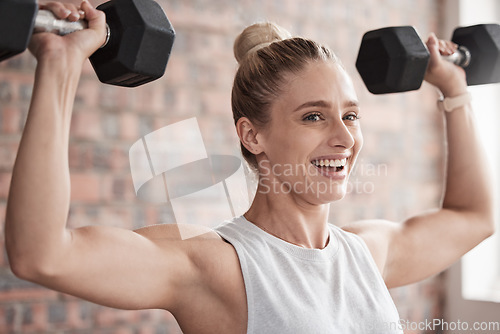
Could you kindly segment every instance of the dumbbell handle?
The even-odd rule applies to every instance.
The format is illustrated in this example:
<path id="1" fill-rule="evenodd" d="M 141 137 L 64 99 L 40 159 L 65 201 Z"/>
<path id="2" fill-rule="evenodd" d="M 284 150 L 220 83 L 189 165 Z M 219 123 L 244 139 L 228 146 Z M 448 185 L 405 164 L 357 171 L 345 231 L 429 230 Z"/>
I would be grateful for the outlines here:
<path id="1" fill-rule="evenodd" d="M 85 29 L 88 27 L 87 21 L 81 20 L 75 21 L 73 22 L 66 20 L 57 19 L 51 11 L 47 10 L 39 10 L 36 16 L 34 26 L 34 33 L 43 32 L 48 32 L 55 33 L 62 36 L 77 31 Z M 110 37 L 110 30 L 108 25 L 106 23 L 106 39 L 104 43 L 101 48 L 105 46 L 108 42 Z"/>
<path id="2" fill-rule="evenodd" d="M 442 58 L 450 62 L 463 68 L 465 68 L 469 65 L 471 60 L 471 56 L 470 52 L 467 48 L 463 46 L 459 46 L 457 50 L 452 54 L 448 56 L 442 56 Z"/>

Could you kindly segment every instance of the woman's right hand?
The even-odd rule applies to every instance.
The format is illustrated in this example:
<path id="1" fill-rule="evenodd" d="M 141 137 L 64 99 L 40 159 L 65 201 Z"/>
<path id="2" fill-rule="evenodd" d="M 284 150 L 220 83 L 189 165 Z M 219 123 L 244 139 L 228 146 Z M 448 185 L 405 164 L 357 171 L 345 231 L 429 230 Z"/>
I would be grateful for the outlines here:
<path id="1" fill-rule="evenodd" d="M 77 64 L 73 61 L 82 63 L 100 47 L 105 42 L 106 30 L 105 14 L 101 11 L 95 9 L 88 1 L 84 0 L 78 8 L 75 4 L 55 2 L 50 2 L 40 5 L 40 9 L 50 10 L 59 19 L 65 19 L 70 21 L 85 20 L 88 22 L 88 29 L 74 32 L 64 36 L 60 36 L 53 33 L 37 33 L 33 34 L 28 48 L 38 61 L 49 60 L 55 60 L 63 64 L 66 59 L 66 63 Z"/>

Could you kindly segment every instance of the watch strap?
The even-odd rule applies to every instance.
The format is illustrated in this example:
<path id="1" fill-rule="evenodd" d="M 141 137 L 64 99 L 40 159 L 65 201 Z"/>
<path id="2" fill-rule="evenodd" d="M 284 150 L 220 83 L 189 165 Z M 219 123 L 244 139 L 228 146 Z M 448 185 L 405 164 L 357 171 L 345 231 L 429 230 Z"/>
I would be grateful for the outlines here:
<path id="1" fill-rule="evenodd" d="M 438 105 L 439 109 L 448 112 L 450 112 L 456 109 L 465 105 L 471 101 L 471 94 L 469 92 L 453 97 L 441 97 L 438 101 Z"/>

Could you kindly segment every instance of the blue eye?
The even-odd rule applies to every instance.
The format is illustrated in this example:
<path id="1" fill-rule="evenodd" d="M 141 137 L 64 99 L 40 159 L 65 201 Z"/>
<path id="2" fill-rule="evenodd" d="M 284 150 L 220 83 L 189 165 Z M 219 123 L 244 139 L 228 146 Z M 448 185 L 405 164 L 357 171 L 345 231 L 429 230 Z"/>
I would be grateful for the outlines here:
<path id="1" fill-rule="evenodd" d="M 305 121 L 316 122 L 321 120 L 322 119 L 320 114 L 318 113 L 312 113 L 307 115 L 306 115 L 303 120 Z"/>

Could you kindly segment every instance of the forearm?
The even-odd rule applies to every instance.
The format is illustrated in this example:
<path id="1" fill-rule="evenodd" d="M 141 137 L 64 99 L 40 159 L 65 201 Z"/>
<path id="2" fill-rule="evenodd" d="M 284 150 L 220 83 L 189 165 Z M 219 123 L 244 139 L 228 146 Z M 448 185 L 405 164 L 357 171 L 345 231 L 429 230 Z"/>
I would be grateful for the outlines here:
<path id="1" fill-rule="evenodd" d="M 30 108 L 14 168 L 8 202 L 5 231 L 7 252 L 12 265 L 22 265 L 33 263 L 44 265 L 44 261 L 61 253 L 61 246 L 68 237 L 65 228 L 69 208 L 70 192 L 68 157 L 68 146 L 71 112 L 81 67 L 76 64 L 64 66 L 54 61 L 48 61 L 38 64 Z"/>
<path id="2" fill-rule="evenodd" d="M 493 198 L 492 177 L 489 164 L 480 138 L 471 104 L 470 103 L 451 112 L 446 112 L 447 147 L 448 153 L 446 175 L 446 186 L 443 201 L 443 208 L 474 214 L 476 217 L 480 217 L 489 224 L 493 219 L 493 211 L 494 207 Z M 460 93 L 457 91 L 446 94 L 450 96 L 455 96 Z"/>
<path id="3" fill-rule="evenodd" d="M 491 230 L 493 219 L 493 190 L 491 186 L 491 175 L 490 170 L 477 128 L 471 104 L 469 103 L 446 113 L 447 154 L 446 185 L 443 199 L 442 208 L 463 214 L 460 216 L 468 221 L 481 222 Z M 444 96 L 452 98 L 467 93 L 466 73 L 463 69 L 442 59 L 441 55 L 448 55 L 456 49 L 457 45 L 451 42 L 441 41 L 432 33 L 427 41 L 427 46 L 430 53 L 430 60 L 425 76 L 425 80 L 438 88 Z"/>

